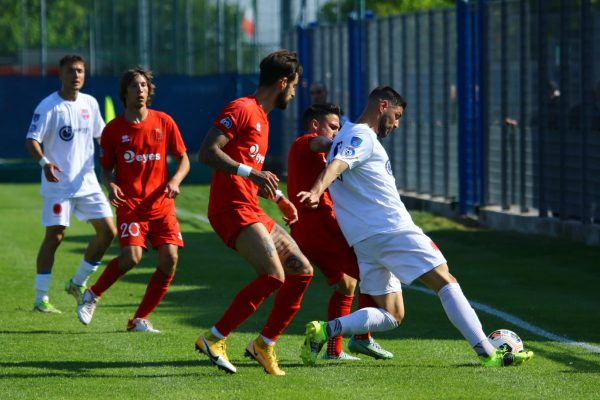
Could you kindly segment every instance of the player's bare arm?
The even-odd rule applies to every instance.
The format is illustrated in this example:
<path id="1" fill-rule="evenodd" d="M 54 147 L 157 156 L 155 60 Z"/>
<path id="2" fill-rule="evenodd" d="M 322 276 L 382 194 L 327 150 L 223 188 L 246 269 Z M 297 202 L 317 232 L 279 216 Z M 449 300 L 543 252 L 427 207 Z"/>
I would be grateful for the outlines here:
<path id="1" fill-rule="evenodd" d="M 312 152 L 320 153 L 324 153 L 329 152 L 330 148 L 331 148 L 332 140 L 327 138 L 323 136 L 318 136 L 312 139 L 311 139 L 309 143 L 309 147 Z"/>
<path id="2" fill-rule="evenodd" d="M 317 208 L 321 196 L 334 180 L 338 178 L 342 173 L 348 169 L 349 165 L 345 162 L 339 159 L 334 159 L 319 176 L 313 185 L 309 192 L 303 191 L 298 193 L 297 196 L 301 203 L 305 204 L 309 208 Z"/>
<path id="3" fill-rule="evenodd" d="M 115 207 L 119 207 L 121 205 L 125 202 L 125 197 L 120 187 L 116 183 L 114 179 L 114 174 L 112 168 L 106 168 L 102 167 L 102 180 L 108 191 L 108 195 L 110 203 Z"/>
<path id="4" fill-rule="evenodd" d="M 62 172 L 62 170 L 56 165 L 48 161 L 44 156 L 41 146 L 39 142 L 33 139 L 26 139 L 26 146 L 29 152 L 36 161 L 42 165 L 41 159 L 46 160 L 43 164 L 44 175 L 49 182 L 59 182 L 59 179 L 55 172 Z"/>
<path id="5" fill-rule="evenodd" d="M 201 146 L 199 154 L 199 161 L 217 170 L 230 174 L 237 174 L 240 163 L 234 160 L 221 150 L 230 140 L 224 133 L 215 127 L 211 127 L 208 132 Z M 279 180 L 276 175 L 269 171 L 259 171 L 252 169 L 248 178 L 259 187 L 259 191 L 267 198 L 272 198 L 276 196 L 276 192 Z"/>
<path id="6" fill-rule="evenodd" d="M 298 213 L 296 208 L 294 204 L 287 198 L 285 196 L 281 191 L 277 191 L 277 194 L 274 200 L 277 204 L 279 208 L 283 215 L 283 219 L 288 227 L 298 221 Z"/>
<path id="7" fill-rule="evenodd" d="M 177 197 L 180 193 L 180 185 L 183 180 L 188 173 L 190 169 L 190 165 L 189 158 L 186 152 L 179 156 L 179 161 L 177 169 L 174 175 L 169 181 L 166 186 L 165 191 L 169 198 L 173 198 Z"/>

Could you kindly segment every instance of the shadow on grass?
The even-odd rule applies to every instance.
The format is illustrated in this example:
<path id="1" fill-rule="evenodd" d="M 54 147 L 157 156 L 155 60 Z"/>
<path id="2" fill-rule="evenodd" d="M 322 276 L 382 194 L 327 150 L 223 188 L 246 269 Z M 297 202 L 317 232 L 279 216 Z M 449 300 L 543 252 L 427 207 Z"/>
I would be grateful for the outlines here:
<path id="1" fill-rule="evenodd" d="M 469 299 L 489 305 L 553 332 L 559 332 L 579 341 L 600 342 L 600 320 L 588 318 L 595 314 L 598 297 L 596 288 L 600 283 L 596 268 L 589 260 L 597 256 L 597 248 L 557 239 L 485 230 L 432 229 L 428 233 L 444 252 L 451 269 Z M 211 326 L 218 320 L 241 288 L 255 278 L 252 268 L 234 251 L 226 247 L 213 232 L 184 232 L 185 246 L 180 252 L 178 270 L 171 288 L 156 312 L 169 312 L 176 316 L 178 321 L 194 328 Z M 432 296 L 430 300 L 405 291 L 407 317 L 400 328 L 377 336 L 387 338 L 414 336 L 425 339 L 454 339 L 458 337 L 455 329 L 449 325 L 438 299 Z M 327 304 L 331 291 L 325 284 L 317 269 L 317 275 L 306 294 L 300 311 L 286 333 L 303 334 L 305 321 L 327 318 Z M 140 300 L 156 263 L 157 251 L 148 251 L 136 269 L 122 277 L 122 281 L 141 285 L 138 296 Z M 268 316 L 274 296 L 272 296 L 237 330 L 243 332 L 259 332 Z M 64 240 L 86 243 L 90 237 L 72 236 Z M 578 276 L 576 285 L 565 281 L 565 276 Z M 484 319 L 497 321 L 498 326 L 504 324 L 501 319 L 480 315 Z M 195 222 L 183 219 L 187 228 Z M 119 289 L 118 283 L 106 293 Z M 498 328 L 487 325 L 487 331 Z"/>

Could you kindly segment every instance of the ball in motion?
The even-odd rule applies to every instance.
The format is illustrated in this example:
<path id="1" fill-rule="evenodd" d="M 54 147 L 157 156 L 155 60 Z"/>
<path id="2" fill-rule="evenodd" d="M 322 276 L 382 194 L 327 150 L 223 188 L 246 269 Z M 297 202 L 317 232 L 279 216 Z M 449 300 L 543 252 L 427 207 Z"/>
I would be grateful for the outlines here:
<path id="1" fill-rule="evenodd" d="M 488 337 L 491 343 L 497 348 L 506 350 L 514 353 L 524 351 L 523 343 L 521 339 L 515 332 L 505 329 L 498 329 L 489 334 Z"/>

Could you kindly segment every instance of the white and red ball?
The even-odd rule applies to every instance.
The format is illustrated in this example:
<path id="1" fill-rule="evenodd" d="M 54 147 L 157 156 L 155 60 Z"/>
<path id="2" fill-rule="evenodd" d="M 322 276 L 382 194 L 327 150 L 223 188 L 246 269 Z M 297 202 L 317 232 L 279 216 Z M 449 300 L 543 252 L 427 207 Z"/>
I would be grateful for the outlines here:
<path id="1" fill-rule="evenodd" d="M 505 329 L 498 329 L 489 334 L 488 337 L 491 343 L 497 348 L 503 348 L 509 351 L 514 353 L 524 351 L 523 343 L 521 339 L 515 332 Z"/>

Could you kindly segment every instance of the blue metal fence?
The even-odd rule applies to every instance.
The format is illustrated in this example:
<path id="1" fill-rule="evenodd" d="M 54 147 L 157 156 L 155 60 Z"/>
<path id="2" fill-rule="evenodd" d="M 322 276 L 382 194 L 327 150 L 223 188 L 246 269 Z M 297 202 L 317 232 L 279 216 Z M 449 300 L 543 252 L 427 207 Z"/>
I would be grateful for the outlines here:
<path id="1" fill-rule="evenodd" d="M 311 26 L 284 34 L 283 46 L 294 49 L 299 37 L 303 38 L 300 54 L 306 73 L 301 89 L 307 92 L 310 82 L 319 81 L 328 85 L 331 101 L 339 103 L 352 119 L 357 117 L 370 90 L 379 84 L 390 84 L 402 93 L 409 103 L 400 129 L 384 142 L 391 156 L 399 191 L 424 197 L 458 203 L 461 214 L 475 213 L 483 207 L 496 207 L 503 212 L 578 221 L 585 224 L 600 223 L 600 60 L 600 3 L 586 0 L 548 2 L 543 0 L 460 0 L 454 10 L 439 10 L 382 18 L 355 20 L 332 26 Z M 305 97 L 284 114 L 284 130 L 291 120 L 297 123 L 309 97 Z M 298 127 L 284 140 L 284 150 L 298 132 Z"/>

